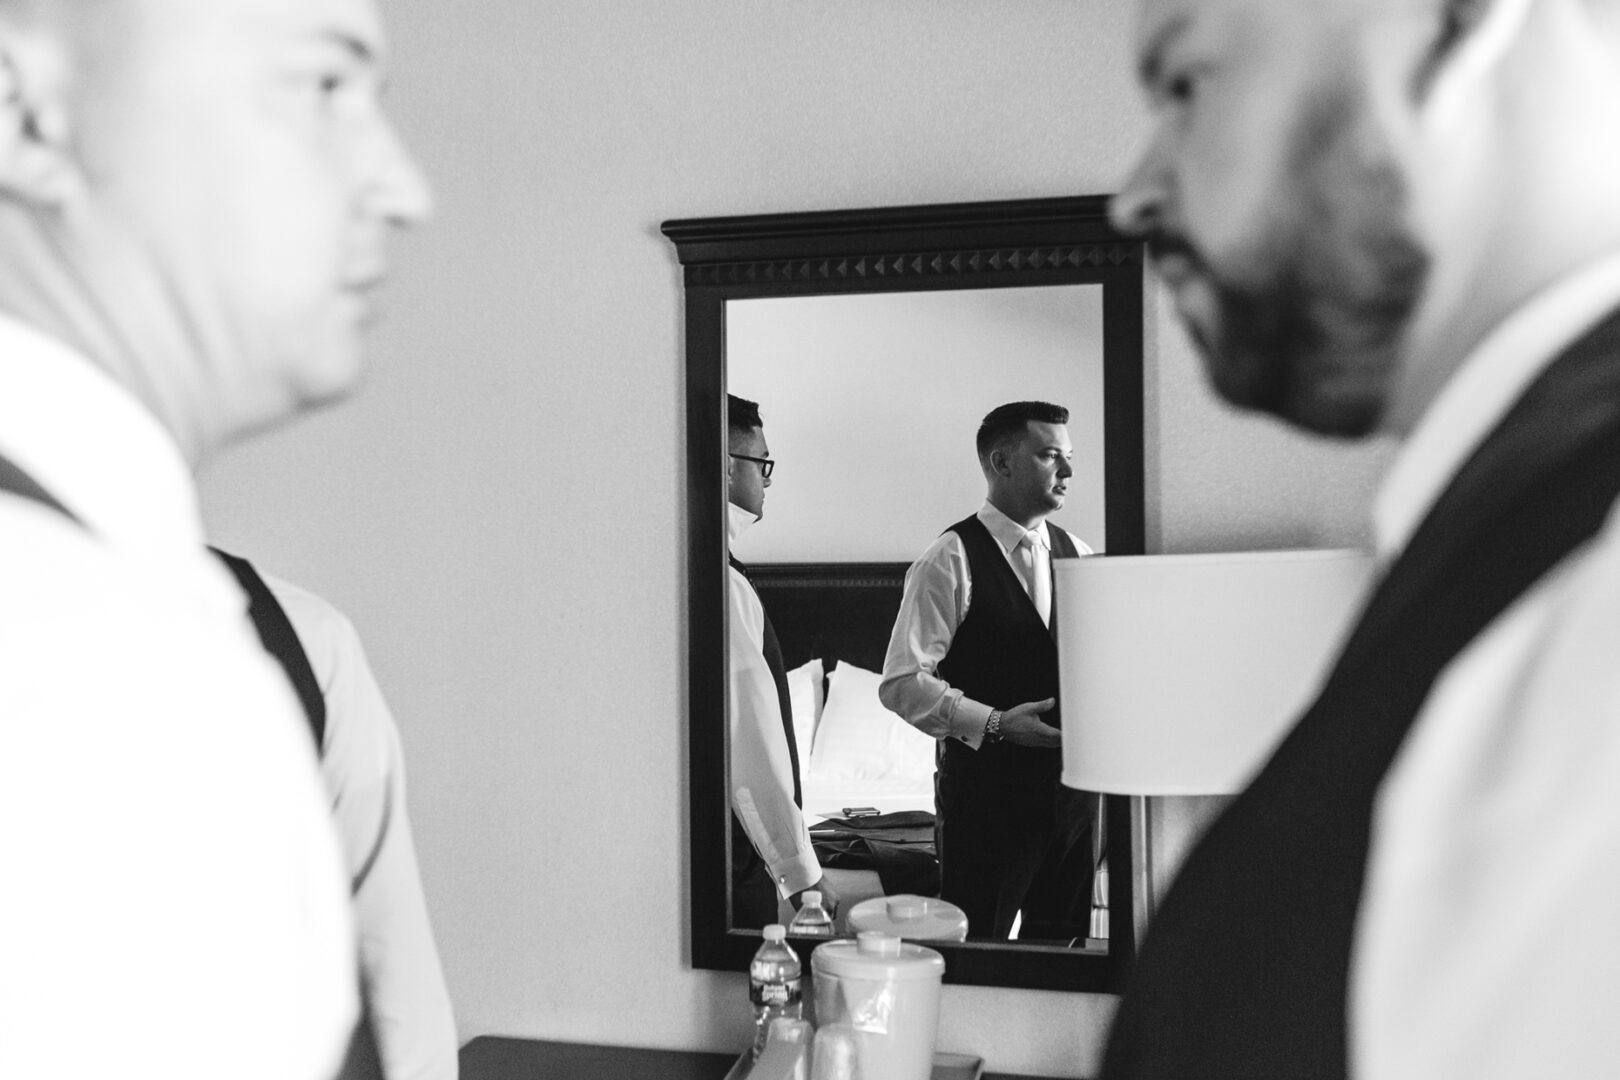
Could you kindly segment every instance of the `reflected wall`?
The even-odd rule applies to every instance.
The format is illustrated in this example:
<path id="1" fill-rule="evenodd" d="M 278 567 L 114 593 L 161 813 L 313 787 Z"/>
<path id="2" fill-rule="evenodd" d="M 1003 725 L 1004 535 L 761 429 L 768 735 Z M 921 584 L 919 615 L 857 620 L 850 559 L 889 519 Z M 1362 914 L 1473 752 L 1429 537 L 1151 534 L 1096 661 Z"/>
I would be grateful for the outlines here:
<path id="1" fill-rule="evenodd" d="M 985 482 L 974 450 L 974 434 L 985 413 L 1001 402 L 1045 399 L 1069 408 L 1077 477 L 1065 506 L 1051 520 L 1105 551 L 1102 286 L 1081 284 L 1009 288 L 742 299 L 725 303 L 727 389 L 760 403 L 769 445 L 778 465 L 766 502 L 766 523 L 743 534 L 735 553 L 746 562 L 911 561 L 948 525 L 974 511 L 985 498 Z"/>

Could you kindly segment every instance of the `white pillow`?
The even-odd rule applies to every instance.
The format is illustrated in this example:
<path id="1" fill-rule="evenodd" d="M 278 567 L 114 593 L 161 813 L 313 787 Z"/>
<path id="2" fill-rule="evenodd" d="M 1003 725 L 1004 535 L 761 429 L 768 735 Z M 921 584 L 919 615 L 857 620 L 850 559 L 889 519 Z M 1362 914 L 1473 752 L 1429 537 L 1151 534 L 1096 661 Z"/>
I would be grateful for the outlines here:
<path id="1" fill-rule="evenodd" d="M 902 778 L 919 779 L 933 776 L 937 743 L 882 706 L 876 691 L 882 678 L 877 674 L 839 660 L 832 673 L 811 759 L 811 772 L 825 780 L 873 780 Z"/>
<path id="2" fill-rule="evenodd" d="M 798 760 L 802 772 L 807 770 L 817 726 L 823 707 L 825 692 L 823 660 L 813 659 L 787 672 L 787 679 Z"/>

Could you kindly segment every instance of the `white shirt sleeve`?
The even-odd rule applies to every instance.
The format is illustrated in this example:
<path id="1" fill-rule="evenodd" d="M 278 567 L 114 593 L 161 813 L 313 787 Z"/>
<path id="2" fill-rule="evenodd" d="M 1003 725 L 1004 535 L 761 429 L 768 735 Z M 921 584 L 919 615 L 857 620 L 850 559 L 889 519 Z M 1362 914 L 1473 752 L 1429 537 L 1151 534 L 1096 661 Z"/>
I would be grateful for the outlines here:
<path id="1" fill-rule="evenodd" d="M 885 706 L 921 731 L 937 739 L 955 737 L 977 750 L 992 707 L 968 698 L 940 678 L 937 671 L 968 608 L 971 595 L 971 581 L 965 549 L 956 533 L 949 531 L 941 535 L 907 572 L 901 604 L 886 655 L 878 696 Z"/>
<path id="2" fill-rule="evenodd" d="M 245 620 L 221 619 L 160 593 L 165 583 L 114 571 L 106 558 L 69 559 L 73 537 L 40 537 L 39 562 L 62 570 L 7 579 L 7 617 L 0 620 L 0 709 L 6 740 L 0 764 L 0 853 L 0 1077 L 162 1076 L 176 1080 L 215 1080 L 223 1072 L 253 1080 L 324 1080 L 335 1073 L 358 1011 L 347 891 L 307 731 L 286 681 L 253 639 Z"/>
<path id="3" fill-rule="evenodd" d="M 758 853 L 768 866 L 781 896 L 788 897 L 814 885 L 822 876 L 801 811 L 792 797 L 792 772 L 776 686 L 763 655 L 763 609 L 751 585 L 734 568 L 728 570 L 729 736 L 732 806 Z"/>
<path id="4" fill-rule="evenodd" d="M 351 882 L 359 877 L 353 900 L 360 959 L 384 1076 L 389 1080 L 456 1080 L 458 1047 L 453 1012 L 431 928 L 406 805 L 404 760 L 397 725 L 368 663 L 360 638 L 349 619 L 321 598 L 294 585 L 265 576 L 296 630 L 324 696 L 327 712 L 321 767 Z"/>

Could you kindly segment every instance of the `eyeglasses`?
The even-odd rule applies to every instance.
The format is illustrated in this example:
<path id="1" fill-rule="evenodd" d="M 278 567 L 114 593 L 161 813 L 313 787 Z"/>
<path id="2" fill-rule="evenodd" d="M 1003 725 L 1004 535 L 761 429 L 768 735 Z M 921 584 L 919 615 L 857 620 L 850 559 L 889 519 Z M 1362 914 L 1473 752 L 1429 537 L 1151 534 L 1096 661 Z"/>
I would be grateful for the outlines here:
<path id="1" fill-rule="evenodd" d="M 756 457 L 735 453 L 729 453 L 730 457 L 760 464 L 762 479 L 771 479 L 775 464 L 774 459 Z"/>

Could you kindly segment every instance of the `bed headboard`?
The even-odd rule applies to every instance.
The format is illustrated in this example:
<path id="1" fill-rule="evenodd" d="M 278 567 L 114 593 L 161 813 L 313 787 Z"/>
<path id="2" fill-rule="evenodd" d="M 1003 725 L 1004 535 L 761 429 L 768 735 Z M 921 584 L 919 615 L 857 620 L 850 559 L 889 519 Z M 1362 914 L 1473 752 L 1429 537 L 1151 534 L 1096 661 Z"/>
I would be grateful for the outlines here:
<path id="1" fill-rule="evenodd" d="M 870 671 L 881 672 L 890 635 L 900 604 L 908 563 L 783 563 L 751 565 L 748 574 L 778 635 L 785 665 L 789 670 L 811 659 L 822 658 L 829 670 L 841 659 Z"/>

